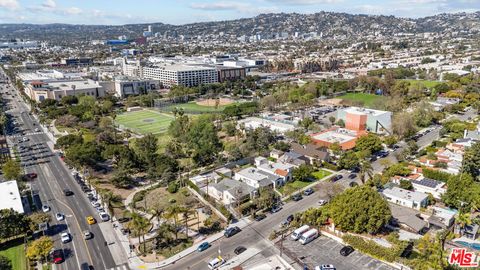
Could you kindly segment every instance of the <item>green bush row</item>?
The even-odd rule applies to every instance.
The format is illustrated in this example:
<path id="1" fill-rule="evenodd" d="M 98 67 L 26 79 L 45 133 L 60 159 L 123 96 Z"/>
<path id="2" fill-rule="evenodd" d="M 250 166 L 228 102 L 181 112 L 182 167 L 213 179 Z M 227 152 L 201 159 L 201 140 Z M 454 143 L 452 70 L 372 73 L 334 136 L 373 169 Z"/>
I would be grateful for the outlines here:
<path id="1" fill-rule="evenodd" d="M 403 244 L 395 245 L 391 248 L 384 247 L 376 243 L 372 240 L 365 240 L 364 238 L 357 236 L 347 234 L 342 237 L 345 242 L 361 252 L 369 255 L 377 259 L 392 262 L 399 258 L 406 246 Z"/>

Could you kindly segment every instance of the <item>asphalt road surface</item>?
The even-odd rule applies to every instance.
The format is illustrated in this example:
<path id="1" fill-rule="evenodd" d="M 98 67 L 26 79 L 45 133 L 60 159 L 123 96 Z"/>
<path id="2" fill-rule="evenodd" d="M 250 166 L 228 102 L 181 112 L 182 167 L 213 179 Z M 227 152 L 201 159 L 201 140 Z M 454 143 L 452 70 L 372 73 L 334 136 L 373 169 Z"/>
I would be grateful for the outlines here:
<path id="1" fill-rule="evenodd" d="M 234 249 L 239 246 L 243 246 L 249 249 L 255 248 L 259 250 L 261 254 L 267 257 L 276 254 L 276 250 L 267 238 L 274 229 L 279 229 L 282 222 L 291 214 L 305 210 L 313 206 L 318 206 L 318 200 L 327 198 L 321 191 L 317 191 L 309 196 L 304 196 L 303 199 L 297 202 L 291 201 L 283 205 L 282 210 L 273 214 L 267 214 L 267 218 L 259 222 L 255 221 L 245 228 L 239 233 L 229 238 L 224 237 L 210 245 L 212 246 L 203 252 L 196 252 L 178 261 L 174 264 L 163 269 L 174 270 L 182 269 L 191 270 L 203 270 L 208 269 L 207 265 L 209 261 L 219 255 L 228 260 L 235 256 Z M 199 243 L 194 245 L 199 245 Z"/>
<path id="2" fill-rule="evenodd" d="M 34 193 L 38 193 L 41 203 L 50 206 L 52 218 L 49 233 L 55 241 L 55 247 L 63 249 L 67 259 L 63 264 L 56 265 L 56 269 L 80 269 L 84 265 L 93 265 L 95 269 L 103 269 L 114 268 L 116 265 L 97 224 L 89 226 L 86 222 L 86 217 L 91 215 L 101 222 L 97 213 L 84 194 L 59 156 L 52 152 L 47 145 L 48 137 L 40 131 L 35 132 L 35 128 L 39 128 L 39 123 L 30 115 L 28 109 L 19 95 L 12 86 L 5 84 L 0 84 L 0 89 L 3 98 L 7 100 L 9 109 L 8 114 L 18 123 L 16 129 L 11 131 L 8 135 L 9 145 L 25 146 L 31 148 L 23 153 L 22 163 L 26 173 L 35 173 L 39 176 L 31 182 Z M 59 240 L 61 232 L 69 232 L 72 238 L 71 242 L 64 244 Z M 82 230 L 88 230 L 93 233 L 94 238 L 90 240 L 84 240 Z M 54 218 L 56 213 L 65 213 L 65 221 L 58 221 Z M 68 197 L 63 194 L 63 190 L 68 188 L 73 191 L 74 195 Z M 28 142 L 18 142 L 24 137 L 28 138 Z"/>

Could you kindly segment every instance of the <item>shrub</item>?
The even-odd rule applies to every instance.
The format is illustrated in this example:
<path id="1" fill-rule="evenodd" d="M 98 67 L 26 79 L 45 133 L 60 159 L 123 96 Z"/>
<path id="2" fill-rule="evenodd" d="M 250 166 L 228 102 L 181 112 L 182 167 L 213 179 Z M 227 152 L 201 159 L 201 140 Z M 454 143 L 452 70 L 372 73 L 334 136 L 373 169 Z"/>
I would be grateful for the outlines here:
<path id="1" fill-rule="evenodd" d="M 332 164 L 327 162 L 323 162 L 322 165 L 324 168 L 329 169 L 334 171 L 338 171 L 339 170 L 338 166 Z"/>
<path id="2" fill-rule="evenodd" d="M 143 190 L 137 193 L 133 196 L 133 203 L 136 203 L 142 201 L 144 199 L 147 192 L 146 190 Z"/>
<path id="3" fill-rule="evenodd" d="M 399 258 L 405 248 L 407 244 L 403 242 L 397 243 L 391 248 L 384 247 L 379 245 L 371 240 L 365 240 L 364 238 L 357 236 L 347 234 L 342 237 L 344 241 L 356 249 L 363 253 L 365 253 L 377 259 L 392 262 Z"/>
<path id="4" fill-rule="evenodd" d="M 175 182 L 170 182 L 168 185 L 167 191 L 170 193 L 174 194 L 174 193 L 178 192 L 179 188 L 178 182 L 174 181 Z"/>

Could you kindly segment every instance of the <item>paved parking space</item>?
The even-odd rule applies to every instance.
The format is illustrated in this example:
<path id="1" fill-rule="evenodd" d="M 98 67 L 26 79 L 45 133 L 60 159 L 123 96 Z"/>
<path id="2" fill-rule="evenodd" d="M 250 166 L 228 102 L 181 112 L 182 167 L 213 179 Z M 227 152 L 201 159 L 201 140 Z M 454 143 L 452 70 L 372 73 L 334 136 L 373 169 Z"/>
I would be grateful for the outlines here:
<path id="1" fill-rule="evenodd" d="M 295 256 L 299 258 L 303 257 L 302 261 L 308 266 L 308 269 L 314 269 L 315 266 L 323 264 L 331 264 L 335 266 L 337 270 L 365 269 L 380 270 L 391 270 L 395 269 L 387 265 L 382 262 L 372 258 L 357 251 L 355 251 L 346 257 L 342 256 L 339 252 L 343 245 L 334 240 L 324 236 L 321 236 L 306 245 L 302 245 L 297 241 L 293 241 L 288 236 L 283 243 L 285 249 L 290 256 Z"/>

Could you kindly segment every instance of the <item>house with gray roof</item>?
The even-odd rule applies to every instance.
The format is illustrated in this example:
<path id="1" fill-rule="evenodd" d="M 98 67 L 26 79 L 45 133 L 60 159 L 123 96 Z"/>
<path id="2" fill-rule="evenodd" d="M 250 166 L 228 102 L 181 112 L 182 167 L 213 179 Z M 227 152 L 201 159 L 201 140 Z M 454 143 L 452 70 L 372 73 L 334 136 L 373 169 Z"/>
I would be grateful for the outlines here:
<path id="1" fill-rule="evenodd" d="M 240 203 L 253 197 L 256 193 L 256 189 L 240 181 L 234 180 L 229 178 L 225 178 L 219 182 L 209 186 L 209 195 L 225 205 Z"/>
<path id="2" fill-rule="evenodd" d="M 391 210 L 392 215 L 392 219 L 390 223 L 391 225 L 402 228 L 413 233 L 422 234 L 428 230 L 429 226 L 428 222 L 420 218 L 420 212 L 410 208 L 405 207 L 390 203 L 389 206 Z"/>
<path id="3" fill-rule="evenodd" d="M 235 180 L 240 181 L 256 189 L 281 186 L 283 183 L 283 179 L 279 176 L 262 171 L 254 167 L 248 167 L 235 173 L 234 178 Z"/>

